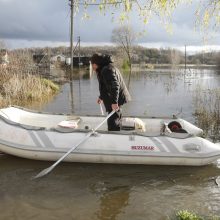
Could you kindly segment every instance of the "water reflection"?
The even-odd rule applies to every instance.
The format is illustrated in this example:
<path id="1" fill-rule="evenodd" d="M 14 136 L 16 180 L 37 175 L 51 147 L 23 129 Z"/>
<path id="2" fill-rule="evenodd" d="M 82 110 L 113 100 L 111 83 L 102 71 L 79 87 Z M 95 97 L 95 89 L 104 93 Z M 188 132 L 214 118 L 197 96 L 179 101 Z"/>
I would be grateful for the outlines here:
<path id="1" fill-rule="evenodd" d="M 29 178 L 33 176 L 41 170 L 51 165 L 50 162 L 33 161 L 4 155 L 0 159 L 0 219 L 63 219 L 94 220 L 121 219 L 119 220 L 136 219 L 142 220 L 151 219 L 166 219 L 167 216 L 171 216 L 176 210 L 185 209 L 194 210 L 202 214 L 207 215 L 211 213 L 216 215 L 220 214 L 219 204 L 220 202 L 220 191 L 215 182 L 215 178 L 220 176 L 220 170 L 216 164 L 203 167 L 154 166 L 132 165 L 91 164 L 69 163 L 61 163 L 51 174 L 44 178 L 34 181 Z"/>
<path id="2" fill-rule="evenodd" d="M 215 88 L 220 86 L 220 76 L 213 70 L 209 70 L 203 71 L 197 70 L 193 72 L 193 75 L 184 75 L 184 71 L 178 71 L 178 72 L 166 70 L 166 72 L 157 71 L 143 72 L 137 72 L 132 74 L 130 89 L 130 92 L 133 100 L 124 107 L 124 115 L 168 116 L 172 116 L 178 112 L 182 112 L 181 117 L 192 122 L 194 122 L 192 98 L 194 92 L 198 85 L 200 85 L 206 88 Z M 81 70 L 80 77 L 75 74 L 74 79 L 70 85 L 68 83 L 63 85 L 61 93 L 51 102 L 44 106 L 40 109 L 44 111 L 83 114 L 100 114 L 100 110 L 96 103 L 97 98 L 99 94 L 96 75 L 92 75 L 89 79 L 89 71 L 85 70 L 86 71 Z M 129 81 L 126 74 L 124 76 L 125 82 Z M 70 92 L 72 95 L 68 101 L 67 99 Z"/>
<path id="3" fill-rule="evenodd" d="M 117 219 L 118 215 L 120 215 L 120 213 L 123 213 L 123 209 L 128 205 L 129 195 L 129 187 L 125 186 L 119 186 L 115 187 L 112 187 L 106 188 L 105 192 L 100 196 L 100 210 L 97 211 L 97 219 L 102 220 L 109 220 L 109 219 L 113 220 Z"/>
<path id="4" fill-rule="evenodd" d="M 74 102 L 73 89 L 73 83 L 71 80 L 69 84 L 70 86 L 70 96 L 71 110 L 72 115 L 74 112 Z"/>

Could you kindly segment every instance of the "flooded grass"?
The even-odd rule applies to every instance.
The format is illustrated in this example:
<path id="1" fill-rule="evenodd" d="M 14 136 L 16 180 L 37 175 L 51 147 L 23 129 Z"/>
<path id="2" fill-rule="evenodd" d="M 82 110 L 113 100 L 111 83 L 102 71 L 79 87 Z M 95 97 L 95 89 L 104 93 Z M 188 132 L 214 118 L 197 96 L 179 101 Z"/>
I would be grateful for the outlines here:
<path id="1" fill-rule="evenodd" d="M 180 210 L 176 212 L 172 217 L 168 217 L 167 220 L 220 220 L 220 217 L 218 216 L 212 215 L 214 216 L 207 216 L 201 215 L 197 213 L 193 212 L 195 211 L 184 210 Z"/>
<path id="2" fill-rule="evenodd" d="M 17 53 L 11 55 L 11 61 L 9 65 L 5 66 L 0 66 L 0 75 L 1 73 L 0 82 L 0 107 L 4 107 L 10 105 L 24 105 L 24 103 L 36 102 L 40 101 L 44 101 L 54 94 L 59 91 L 59 87 L 51 81 L 43 78 L 38 74 L 38 68 L 34 64 L 28 53 L 22 54 L 15 54 Z"/>
<path id="3" fill-rule="evenodd" d="M 204 134 L 205 136 L 210 138 L 215 142 L 220 140 L 220 90 L 219 88 L 211 89 L 204 89 L 200 87 L 196 87 L 198 88 L 195 91 L 194 100 L 193 98 L 193 103 L 195 107 L 195 117 L 198 127 L 202 128 L 204 130 Z"/>
<path id="4" fill-rule="evenodd" d="M 177 220 L 203 220 L 203 218 L 202 218 L 196 214 L 192 212 L 190 212 L 187 210 L 181 210 L 177 212 L 176 216 Z"/>
<path id="5" fill-rule="evenodd" d="M 170 219 L 177 220 L 220 220 L 220 217 L 218 216 L 203 216 L 196 213 L 192 211 L 184 210 L 180 210 L 176 212 L 175 217 L 174 217 Z"/>

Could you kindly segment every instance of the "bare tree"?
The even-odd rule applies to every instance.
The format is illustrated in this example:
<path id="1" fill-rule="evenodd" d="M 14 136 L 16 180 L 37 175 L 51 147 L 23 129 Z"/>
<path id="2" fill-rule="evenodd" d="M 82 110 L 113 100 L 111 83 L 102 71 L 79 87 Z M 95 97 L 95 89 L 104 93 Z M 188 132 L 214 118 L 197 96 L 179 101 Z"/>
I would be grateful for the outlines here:
<path id="1" fill-rule="evenodd" d="M 7 49 L 7 47 L 6 43 L 2 40 L 0 40 L 0 50 L 3 49 Z"/>
<path id="2" fill-rule="evenodd" d="M 123 51 L 126 55 L 128 60 L 129 68 L 129 75 L 128 86 L 129 88 L 132 69 L 132 67 L 131 62 L 133 54 L 133 47 L 136 36 L 131 26 L 125 25 L 113 29 L 112 34 L 112 42 L 116 43 Z"/>
<path id="3" fill-rule="evenodd" d="M 0 65 L 7 65 L 9 63 L 7 51 L 7 47 L 6 43 L 2 40 L 0 40 Z"/>
<path id="4" fill-rule="evenodd" d="M 181 58 L 181 52 L 177 50 L 173 49 L 169 49 L 168 52 L 169 50 L 169 59 L 170 65 L 171 63 L 173 67 L 178 66 L 176 65 L 180 64 Z"/>

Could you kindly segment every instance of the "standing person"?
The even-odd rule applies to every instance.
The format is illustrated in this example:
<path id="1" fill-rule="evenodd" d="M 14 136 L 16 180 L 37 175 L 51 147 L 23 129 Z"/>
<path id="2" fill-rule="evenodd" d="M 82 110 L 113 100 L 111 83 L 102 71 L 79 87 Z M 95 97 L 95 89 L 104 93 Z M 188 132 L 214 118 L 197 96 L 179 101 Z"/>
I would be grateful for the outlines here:
<path id="1" fill-rule="evenodd" d="M 107 112 L 109 113 L 113 110 L 116 110 L 115 114 L 114 114 L 109 118 L 107 122 L 109 131 L 119 131 L 121 126 L 120 125 L 122 115 L 120 107 L 124 104 L 128 102 L 130 99 L 130 95 L 127 89 L 123 79 L 119 70 L 113 66 L 113 61 L 110 55 L 93 54 L 90 61 L 91 61 L 92 66 L 93 70 L 97 73 L 97 79 L 98 77 L 100 95 L 97 101 L 98 104 L 101 104 L 103 102 Z"/>

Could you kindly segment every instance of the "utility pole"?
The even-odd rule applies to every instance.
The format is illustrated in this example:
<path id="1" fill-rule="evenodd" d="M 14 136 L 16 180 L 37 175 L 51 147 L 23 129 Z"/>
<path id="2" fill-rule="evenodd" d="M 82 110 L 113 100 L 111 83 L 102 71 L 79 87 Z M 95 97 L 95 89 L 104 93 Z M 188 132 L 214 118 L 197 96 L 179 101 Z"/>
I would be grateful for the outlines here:
<path id="1" fill-rule="evenodd" d="M 71 63 L 70 76 L 70 88 L 71 104 L 71 113 L 73 113 L 74 109 L 73 92 L 73 81 L 72 83 L 73 77 L 73 38 L 74 40 L 73 35 L 73 26 L 74 24 L 73 19 L 74 7 L 74 3 L 73 1 L 75 0 L 69 0 L 70 2 L 71 15 L 70 18 L 71 19 L 70 22 L 71 29 L 70 38 L 70 46 L 71 61 L 70 65 Z"/>
<path id="2" fill-rule="evenodd" d="M 68 0 L 70 1 L 71 15 L 71 31 L 70 42 L 71 58 L 71 69 L 70 78 L 72 81 L 73 69 L 73 26 L 74 24 L 73 19 L 74 5 L 73 0 Z"/>
<path id="3" fill-rule="evenodd" d="M 202 51 L 202 65 L 204 65 L 204 48 Z"/>
<path id="4" fill-rule="evenodd" d="M 81 62 L 80 55 L 81 57 L 80 52 L 80 35 L 78 38 L 78 64 L 80 69 Z"/>
<path id="5" fill-rule="evenodd" d="M 186 70 L 186 44 L 185 46 L 185 72 Z"/>

